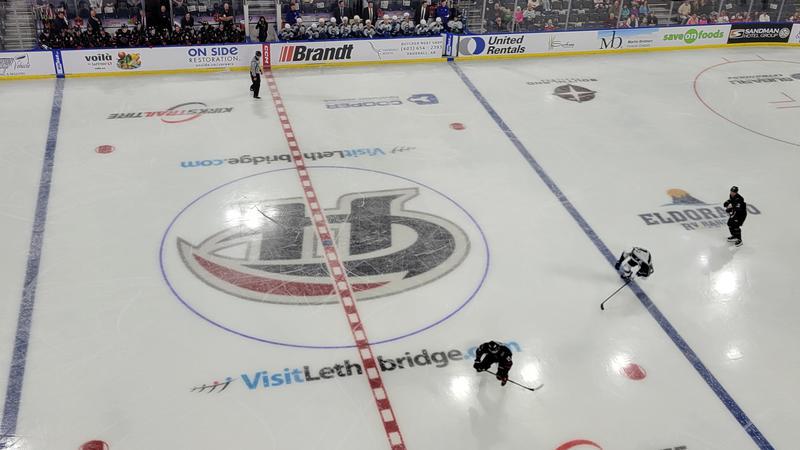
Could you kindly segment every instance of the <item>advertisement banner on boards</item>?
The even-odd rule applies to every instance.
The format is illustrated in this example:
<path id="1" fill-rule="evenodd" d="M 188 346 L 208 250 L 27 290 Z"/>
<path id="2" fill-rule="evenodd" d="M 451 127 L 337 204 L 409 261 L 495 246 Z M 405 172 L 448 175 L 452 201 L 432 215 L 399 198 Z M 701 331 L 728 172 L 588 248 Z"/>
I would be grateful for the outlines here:
<path id="1" fill-rule="evenodd" d="M 61 51 L 66 76 L 78 74 L 129 73 L 153 71 L 188 70 L 195 69 L 216 69 L 221 70 L 247 67 L 256 51 L 262 49 L 260 44 L 221 44 L 213 45 L 178 47 L 76 50 Z"/>
<path id="2" fill-rule="evenodd" d="M 275 43 L 270 45 L 270 63 L 274 67 L 298 65 L 382 62 L 420 60 L 437 60 L 442 58 L 444 37 L 431 37 L 415 38 L 408 38 L 347 40 L 343 41 L 300 42 Z"/>
<path id="3" fill-rule="evenodd" d="M 615 49 L 685 47 L 726 44 L 730 25 L 722 25 L 700 26 L 689 27 L 639 28 L 598 31 L 598 46 L 600 50 Z"/>
<path id="4" fill-rule="evenodd" d="M 48 51 L 29 51 L 27 52 L 0 52 L 0 79 L 5 78 L 12 78 L 40 76 L 55 75 L 52 52 Z"/>
<path id="5" fill-rule="evenodd" d="M 728 36 L 728 44 L 750 43 L 763 42 L 771 42 L 788 43 L 792 29 L 792 24 L 788 23 L 779 24 L 777 23 L 733 23 Z"/>
<path id="6" fill-rule="evenodd" d="M 726 45 L 730 25 L 716 25 L 712 26 L 658 28 L 650 27 L 623 29 L 544 33 L 525 33 L 470 36 L 461 36 L 457 45 L 457 54 L 459 58 L 464 59 L 479 57 L 555 54 L 577 52 L 596 52 L 634 49 L 688 47 L 706 45 Z"/>

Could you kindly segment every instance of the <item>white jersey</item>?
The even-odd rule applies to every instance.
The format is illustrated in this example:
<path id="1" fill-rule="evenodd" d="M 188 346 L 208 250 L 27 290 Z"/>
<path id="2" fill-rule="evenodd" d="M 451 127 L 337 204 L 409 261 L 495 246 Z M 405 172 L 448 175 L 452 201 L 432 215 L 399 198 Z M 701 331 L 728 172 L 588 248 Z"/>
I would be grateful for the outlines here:
<path id="1" fill-rule="evenodd" d="M 621 277 L 627 280 L 636 275 L 643 278 L 647 278 L 654 271 L 651 254 L 648 250 L 638 247 L 633 247 L 631 251 L 623 252 L 616 265 Z"/>

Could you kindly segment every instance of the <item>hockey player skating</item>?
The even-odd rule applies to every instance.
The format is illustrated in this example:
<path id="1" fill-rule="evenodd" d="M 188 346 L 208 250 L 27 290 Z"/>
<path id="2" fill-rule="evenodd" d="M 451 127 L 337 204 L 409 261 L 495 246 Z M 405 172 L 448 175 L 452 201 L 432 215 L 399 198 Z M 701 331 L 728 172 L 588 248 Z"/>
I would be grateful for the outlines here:
<path id="1" fill-rule="evenodd" d="M 623 252 L 615 265 L 615 267 L 623 280 L 628 281 L 635 275 L 644 278 L 650 277 L 654 270 L 651 255 L 648 250 L 638 247 L 633 247 L 631 251 Z"/>
<path id="2" fill-rule="evenodd" d="M 728 242 L 731 242 L 738 247 L 742 245 L 741 230 L 741 226 L 744 222 L 747 216 L 746 204 L 743 197 L 738 192 L 739 190 L 737 186 L 732 186 L 729 195 L 729 199 L 724 202 L 724 205 L 729 215 L 729 219 L 727 223 L 731 236 L 727 237 Z"/>
<path id="3" fill-rule="evenodd" d="M 600 309 L 604 311 L 604 304 L 632 281 L 636 276 L 645 279 L 651 275 L 654 271 L 651 254 L 648 250 L 638 247 L 634 247 L 629 251 L 623 252 L 614 266 L 625 283 L 616 290 L 604 300 L 600 303 Z"/>
<path id="4" fill-rule="evenodd" d="M 506 346 L 493 341 L 489 341 L 480 345 L 477 350 L 475 360 L 473 366 L 477 372 L 487 371 L 495 362 L 499 365 L 496 373 L 496 378 L 501 381 L 501 385 L 505 386 L 508 381 L 508 373 L 513 364 L 511 350 Z"/>

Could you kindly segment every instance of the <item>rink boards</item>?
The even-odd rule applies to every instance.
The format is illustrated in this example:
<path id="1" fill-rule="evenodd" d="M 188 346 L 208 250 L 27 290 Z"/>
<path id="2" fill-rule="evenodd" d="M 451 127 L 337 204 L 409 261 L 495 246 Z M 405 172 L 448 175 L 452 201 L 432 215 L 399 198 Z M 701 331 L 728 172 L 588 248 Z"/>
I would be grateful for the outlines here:
<path id="1" fill-rule="evenodd" d="M 771 24 L 737 24 L 574 31 L 546 33 L 514 33 L 457 36 L 450 34 L 434 37 L 405 37 L 388 39 L 284 42 L 278 43 L 234 44 L 146 48 L 33 51 L 0 53 L 0 80 L 73 77 L 231 71 L 247 71 L 256 51 L 261 50 L 263 67 L 288 68 L 422 62 L 444 62 L 454 60 L 495 59 L 708 48 L 748 45 L 800 46 L 800 24 Z"/>

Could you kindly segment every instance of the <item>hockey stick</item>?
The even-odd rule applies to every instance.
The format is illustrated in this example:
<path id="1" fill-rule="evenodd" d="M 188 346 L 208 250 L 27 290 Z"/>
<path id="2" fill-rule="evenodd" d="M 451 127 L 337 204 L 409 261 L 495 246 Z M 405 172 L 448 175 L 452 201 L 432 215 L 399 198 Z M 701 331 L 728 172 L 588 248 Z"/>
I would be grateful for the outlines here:
<path id="1" fill-rule="evenodd" d="M 507 380 L 511 383 L 519 386 L 530 391 L 535 391 L 542 388 L 543 384 L 538 385 L 540 386 L 533 387 L 529 387 L 521 384 L 511 379 Z M 489 370 L 483 370 L 488 373 L 496 376 L 497 374 L 496 373 Z"/>
<path id="2" fill-rule="evenodd" d="M 621 286 L 616 290 L 602 302 L 601 301 L 600 308 L 602 310 L 604 310 L 604 304 L 625 287 L 633 280 L 633 277 L 631 277 Z"/>

